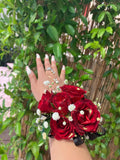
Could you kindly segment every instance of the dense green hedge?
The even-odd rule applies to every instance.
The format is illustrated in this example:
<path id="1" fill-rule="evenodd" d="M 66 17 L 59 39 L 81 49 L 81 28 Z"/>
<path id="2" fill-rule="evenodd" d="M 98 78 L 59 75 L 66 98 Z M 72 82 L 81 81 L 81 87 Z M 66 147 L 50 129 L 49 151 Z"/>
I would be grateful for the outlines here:
<path id="1" fill-rule="evenodd" d="M 0 45 L 1 51 L 0 56 L 7 55 L 10 49 L 13 49 L 14 66 L 13 71 L 18 75 L 14 75 L 8 89 L 5 89 L 5 93 L 13 98 L 13 101 L 10 109 L 11 117 L 6 119 L 3 123 L 3 116 L 6 110 L 7 110 L 3 102 L 3 106 L 0 110 L 1 114 L 0 119 L 0 133 L 2 133 L 9 125 L 11 134 L 14 129 L 16 134 L 16 135 L 11 138 L 11 142 L 6 146 L 1 143 L 0 150 L 0 154 L 2 155 L 2 159 L 7 160 L 7 150 L 14 151 L 15 159 L 18 159 L 18 152 L 19 148 L 23 151 L 26 147 L 26 160 L 30 160 L 33 156 L 36 159 L 42 160 L 42 151 L 38 152 L 44 143 L 46 151 L 48 148 L 47 140 L 42 139 L 42 132 L 39 131 L 35 124 L 37 115 L 34 113 L 33 108 L 38 105 L 30 91 L 30 84 L 24 66 L 29 65 L 31 69 L 35 70 L 36 65 L 35 58 L 36 53 L 39 53 L 43 61 L 45 53 L 54 54 L 58 64 L 58 68 L 59 70 L 62 63 L 66 66 L 66 78 L 71 82 L 76 81 L 80 86 L 84 80 L 89 80 L 93 70 L 86 69 L 78 63 L 80 59 L 82 62 L 89 61 L 94 55 L 94 59 L 99 53 L 105 60 L 108 66 L 112 60 L 115 64 L 113 68 L 105 73 L 104 76 L 113 75 L 113 78 L 120 80 L 120 71 L 118 67 L 120 63 L 119 57 L 120 53 L 120 39 L 119 41 L 120 32 L 119 23 L 115 24 L 115 18 L 120 12 L 120 5 L 119 0 L 97 0 L 96 6 L 91 8 L 91 12 L 93 15 L 92 19 L 96 24 L 97 27 L 92 27 L 90 31 L 88 31 L 88 22 L 86 17 L 84 16 L 85 8 L 88 7 L 91 0 L 22 0 L 0 0 L 0 13 L 3 15 L 0 19 Z M 92 157 L 98 156 L 104 159 L 106 159 L 110 152 L 108 145 L 109 145 L 110 140 L 114 138 L 114 144 L 120 148 L 119 133 L 120 127 L 120 109 L 119 105 L 120 101 L 120 83 L 112 95 L 106 95 L 106 97 L 110 102 L 111 106 L 110 110 L 110 114 L 105 114 L 102 116 L 106 119 L 105 126 L 107 129 L 107 134 L 103 137 L 88 143 L 91 145 L 96 144 L 95 150 L 91 150 Z M 30 127 L 28 134 L 25 136 L 21 135 L 21 120 L 25 115 L 29 115 L 29 120 L 25 123 Z M 74 58 L 75 68 L 70 66 L 67 59 L 66 52 L 71 53 Z M 78 44 L 87 51 L 93 53 L 92 55 L 82 53 L 78 46 Z M 68 33 L 66 37 L 71 37 L 71 42 L 66 38 L 64 40 L 60 40 L 64 33 Z M 82 20 L 83 24 L 79 27 L 77 19 L 79 18 Z M 79 77 L 79 73 L 82 69 L 87 73 Z M 120 149 L 115 152 L 116 157 L 120 156 Z M 34 141 L 30 139 L 31 135 L 35 135 L 36 139 Z M 4 8 L 8 10 L 4 15 Z M 84 27 L 86 30 L 78 31 Z M 6 46 L 8 50 L 4 50 Z M 108 47 L 108 50 L 104 49 Z M 77 72 L 73 72 L 76 70 L 77 68 Z M 114 102 L 111 100 L 114 99 Z"/>

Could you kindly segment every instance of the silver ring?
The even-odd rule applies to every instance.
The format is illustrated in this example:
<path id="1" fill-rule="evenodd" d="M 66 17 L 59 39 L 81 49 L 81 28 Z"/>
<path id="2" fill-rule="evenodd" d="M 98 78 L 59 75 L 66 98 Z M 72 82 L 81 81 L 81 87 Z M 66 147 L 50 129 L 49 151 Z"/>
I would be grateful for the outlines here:
<path id="1" fill-rule="evenodd" d="M 49 67 L 45 70 L 47 71 L 51 71 L 52 69 L 53 68 Z"/>

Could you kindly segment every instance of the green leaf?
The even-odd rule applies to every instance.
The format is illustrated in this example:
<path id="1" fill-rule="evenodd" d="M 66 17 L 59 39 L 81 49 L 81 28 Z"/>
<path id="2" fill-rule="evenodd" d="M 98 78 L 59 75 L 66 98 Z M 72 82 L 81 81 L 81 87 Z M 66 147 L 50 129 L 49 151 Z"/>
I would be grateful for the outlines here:
<path id="1" fill-rule="evenodd" d="M 84 69 L 85 72 L 89 74 L 93 74 L 94 72 L 90 69 Z"/>
<path id="2" fill-rule="evenodd" d="M 105 58 L 106 53 L 104 48 L 103 47 L 100 49 L 100 53 L 103 59 Z"/>
<path id="3" fill-rule="evenodd" d="M 4 145 L 1 145 L 0 148 L 0 155 L 3 154 L 7 153 L 6 152 L 6 149 Z"/>
<path id="4" fill-rule="evenodd" d="M 118 75 L 118 74 L 114 72 L 113 75 L 113 76 L 117 81 Z"/>
<path id="5" fill-rule="evenodd" d="M 19 122 L 18 121 L 15 125 L 15 132 L 17 136 L 21 136 L 21 123 Z"/>
<path id="6" fill-rule="evenodd" d="M 107 77 L 108 75 L 112 73 L 112 70 L 110 70 L 106 71 L 103 75 L 103 77 Z"/>
<path id="7" fill-rule="evenodd" d="M 40 153 L 38 159 L 39 160 L 43 160 L 43 156 L 42 153 Z"/>
<path id="8" fill-rule="evenodd" d="M 53 48 L 54 44 L 52 43 L 48 43 L 50 44 L 47 44 L 46 48 L 45 46 L 46 51 L 50 51 L 54 49 Z"/>
<path id="9" fill-rule="evenodd" d="M 91 30 L 92 36 L 91 37 L 92 39 L 95 38 L 96 34 L 97 34 L 99 29 L 97 28 L 95 28 Z"/>
<path id="10" fill-rule="evenodd" d="M 92 43 L 90 42 L 91 43 L 87 43 L 84 48 L 85 49 L 89 48 L 89 46 L 90 48 Z"/>
<path id="11" fill-rule="evenodd" d="M 107 26 L 106 31 L 111 34 L 113 33 L 113 31 L 112 27 L 108 27 Z"/>
<path id="12" fill-rule="evenodd" d="M 54 26 L 50 25 L 49 25 L 47 29 L 47 32 L 50 37 L 53 41 L 59 41 L 58 33 L 56 28 Z"/>
<path id="13" fill-rule="evenodd" d="M 119 93 L 116 97 L 117 101 L 119 101 L 120 103 L 120 95 Z"/>
<path id="14" fill-rule="evenodd" d="M 6 88 L 4 89 L 4 93 L 12 97 L 13 95 L 13 93 L 9 90 Z"/>
<path id="15" fill-rule="evenodd" d="M 85 74 L 81 76 L 80 79 L 80 80 L 84 81 L 93 79 L 88 75 Z"/>
<path id="16" fill-rule="evenodd" d="M 97 34 L 98 39 L 99 38 L 102 37 L 105 32 L 105 30 L 106 29 L 103 28 L 99 29 L 99 30 Z"/>
<path id="17" fill-rule="evenodd" d="M 83 23 L 87 26 L 88 25 L 87 18 L 85 16 L 81 15 L 80 16 L 80 17 Z"/>
<path id="18" fill-rule="evenodd" d="M 104 11 L 102 11 L 98 17 L 98 21 L 99 23 L 104 19 L 106 12 Z"/>
<path id="19" fill-rule="evenodd" d="M 61 61 L 62 55 L 62 47 L 60 43 L 58 41 L 53 47 L 53 52 L 55 56 L 55 58 L 59 63 Z"/>
<path id="20" fill-rule="evenodd" d="M 73 14 L 75 14 L 75 8 L 71 6 L 69 8 L 69 12 Z"/>
<path id="21" fill-rule="evenodd" d="M 38 143 L 39 148 L 40 147 L 44 144 L 44 140 L 42 139 L 41 138 L 39 142 Z"/>
<path id="22" fill-rule="evenodd" d="M 113 19 L 111 13 L 107 11 L 106 14 L 110 23 L 114 22 L 113 21 Z"/>
<path id="23" fill-rule="evenodd" d="M 34 40 L 35 44 L 35 46 L 40 37 L 41 32 L 35 32 L 34 36 Z"/>
<path id="24" fill-rule="evenodd" d="M 116 5 L 114 4 L 110 4 L 110 6 L 113 10 L 117 12 L 117 10 L 118 10 Z"/>
<path id="25" fill-rule="evenodd" d="M 75 30 L 73 26 L 69 24 L 67 24 L 66 26 L 65 24 L 65 28 L 67 32 L 67 33 L 73 36 L 74 36 L 75 32 Z"/>
<path id="26" fill-rule="evenodd" d="M 5 154 L 1 155 L 1 160 L 8 160 L 7 155 L 8 154 Z"/>
<path id="27" fill-rule="evenodd" d="M 73 70 L 74 69 L 68 66 L 66 66 L 65 72 L 66 74 L 70 74 Z"/>
<path id="28" fill-rule="evenodd" d="M 15 118 L 10 118 L 12 117 L 8 118 L 1 124 L 0 129 L 0 135 L 9 125 L 10 127 L 10 124 L 13 120 Z"/>
<path id="29" fill-rule="evenodd" d="M 37 159 L 39 155 L 39 147 L 37 143 L 38 142 L 32 142 L 31 149 L 32 152 L 35 157 L 36 160 L 37 160 Z"/>
<path id="30" fill-rule="evenodd" d="M 33 155 L 31 151 L 28 151 L 26 155 L 26 160 L 33 160 Z"/>
<path id="31" fill-rule="evenodd" d="M 44 17 L 44 14 L 43 7 L 41 6 L 38 7 L 38 12 L 37 12 L 40 17 L 40 18 Z"/>
<path id="32" fill-rule="evenodd" d="M 30 27 L 32 22 L 33 23 L 36 17 L 37 13 L 33 13 L 35 14 L 30 15 L 29 25 Z"/>
<path id="33" fill-rule="evenodd" d="M 114 139 L 114 144 L 117 146 L 119 142 L 119 136 L 115 136 Z"/>
<path id="34" fill-rule="evenodd" d="M 104 6 L 106 5 L 102 3 L 103 4 L 98 5 L 97 8 L 99 9 Z"/>

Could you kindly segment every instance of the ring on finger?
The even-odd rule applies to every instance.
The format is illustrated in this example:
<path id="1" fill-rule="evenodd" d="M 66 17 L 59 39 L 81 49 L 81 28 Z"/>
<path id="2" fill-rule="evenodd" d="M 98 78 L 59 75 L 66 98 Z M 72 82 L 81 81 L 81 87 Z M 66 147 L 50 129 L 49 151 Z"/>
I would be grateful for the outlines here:
<path id="1" fill-rule="evenodd" d="M 53 68 L 49 67 L 45 70 L 47 71 L 51 71 L 52 69 Z"/>

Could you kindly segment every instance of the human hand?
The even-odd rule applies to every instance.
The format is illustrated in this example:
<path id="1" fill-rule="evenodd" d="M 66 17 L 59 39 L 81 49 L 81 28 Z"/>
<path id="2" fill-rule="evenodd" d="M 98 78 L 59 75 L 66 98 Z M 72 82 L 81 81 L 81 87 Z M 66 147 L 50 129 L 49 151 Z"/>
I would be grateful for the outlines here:
<path id="1" fill-rule="evenodd" d="M 37 101 L 40 101 L 41 98 L 43 93 L 45 93 L 46 90 L 50 91 L 54 90 L 53 91 L 59 92 L 59 87 L 63 85 L 64 84 L 65 76 L 65 66 L 63 65 L 60 75 L 59 77 L 58 72 L 55 59 L 53 55 L 51 59 L 51 63 L 50 65 L 49 57 L 46 53 L 44 61 L 44 66 L 43 65 L 40 58 L 39 54 L 36 54 L 36 62 L 37 66 L 38 80 L 36 77 L 33 71 L 27 66 L 26 69 L 28 75 L 30 80 L 31 88 L 32 92 L 34 96 Z M 43 67 L 45 66 L 45 68 Z"/>

